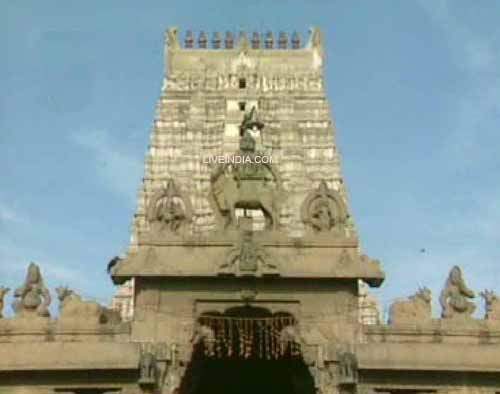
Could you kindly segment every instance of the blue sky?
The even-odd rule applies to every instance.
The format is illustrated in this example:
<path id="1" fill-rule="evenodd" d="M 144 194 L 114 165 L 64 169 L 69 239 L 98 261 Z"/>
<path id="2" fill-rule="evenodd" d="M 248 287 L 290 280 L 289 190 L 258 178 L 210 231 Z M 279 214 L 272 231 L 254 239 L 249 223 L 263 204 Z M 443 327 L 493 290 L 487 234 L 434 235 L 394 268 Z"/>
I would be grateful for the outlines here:
<path id="1" fill-rule="evenodd" d="M 305 33 L 312 24 L 320 27 L 325 34 L 327 91 L 336 121 L 340 151 L 353 214 L 359 230 L 364 251 L 382 261 L 388 279 L 376 293 L 386 307 L 392 299 L 408 295 L 421 285 L 428 285 L 436 299 L 452 264 L 463 267 L 468 285 L 476 290 L 491 288 L 500 293 L 500 159 L 500 1 L 317 1 L 143 1 L 0 1 L 0 169 L 0 284 L 14 288 L 21 284 L 29 261 L 38 261 L 50 287 L 65 284 L 104 303 L 108 301 L 114 289 L 104 270 L 108 259 L 126 249 L 155 108 L 162 83 L 164 30 L 170 26 L 196 30 L 299 31 Z"/>

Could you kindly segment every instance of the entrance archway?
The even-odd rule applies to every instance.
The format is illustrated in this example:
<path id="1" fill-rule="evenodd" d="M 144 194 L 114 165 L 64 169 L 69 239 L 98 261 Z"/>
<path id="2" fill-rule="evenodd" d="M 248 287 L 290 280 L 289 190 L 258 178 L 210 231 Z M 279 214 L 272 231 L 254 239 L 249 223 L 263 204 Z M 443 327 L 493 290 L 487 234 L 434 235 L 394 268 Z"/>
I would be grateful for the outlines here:
<path id="1" fill-rule="evenodd" d="M 227 309 L 224 313 L 205 313 L 198 318 L 198 332 L 195 338 L 192 358 L 181 385 L 180 394 L 311 394 L 315 392 L 313 379 L 302 358 L 296 320 L 290 313 L 271 313 L 268 309 L 246 306 Z"/>

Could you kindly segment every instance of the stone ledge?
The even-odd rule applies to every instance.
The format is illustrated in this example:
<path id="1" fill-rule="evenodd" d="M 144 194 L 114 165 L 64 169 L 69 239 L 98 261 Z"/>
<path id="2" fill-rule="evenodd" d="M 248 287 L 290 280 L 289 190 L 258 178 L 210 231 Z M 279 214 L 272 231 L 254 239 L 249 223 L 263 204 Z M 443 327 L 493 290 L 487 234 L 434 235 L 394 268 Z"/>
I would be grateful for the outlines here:
<path id="1" fill-rule="evenodd" d="M 139 359 L 140 352 L 138 343 L 93 343 L 87 342 L 83 343 L 67 342 L 42 342 L 40 343 L 2 343 L 0 347 L 0 371 L 46 370 L 115 369 L 138 369 Z"/>
<path id="2" fill-rule="evenodd" d="M 500 344 L 480 345 L 475 345 L 435 343 L 373 343 L 358 346 L 356 352 L 360 369 L 385 370 L 410 370 L 465 371 L 492 372 L 500 372 Z"/>

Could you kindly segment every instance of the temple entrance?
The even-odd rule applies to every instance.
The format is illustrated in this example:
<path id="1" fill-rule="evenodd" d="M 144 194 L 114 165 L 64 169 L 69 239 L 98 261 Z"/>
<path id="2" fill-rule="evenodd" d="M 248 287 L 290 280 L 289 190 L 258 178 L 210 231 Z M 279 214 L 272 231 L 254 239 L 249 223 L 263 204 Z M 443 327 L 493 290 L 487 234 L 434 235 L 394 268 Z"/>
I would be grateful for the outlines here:
<path id="1" fill-rule="evenodd" d="M 200 316 L 197 322 L 198 330 L 195 338 L 192 360 L 186 372 L 181 389 L 182 394 L 269 394 L 314 394 L 314 381 L 302 358 L 301 345 L 294 317 L 287 313 L 272 313 L 266 309 L 245 306 L 230 309 L 223 313 L 206 313 Z"/>

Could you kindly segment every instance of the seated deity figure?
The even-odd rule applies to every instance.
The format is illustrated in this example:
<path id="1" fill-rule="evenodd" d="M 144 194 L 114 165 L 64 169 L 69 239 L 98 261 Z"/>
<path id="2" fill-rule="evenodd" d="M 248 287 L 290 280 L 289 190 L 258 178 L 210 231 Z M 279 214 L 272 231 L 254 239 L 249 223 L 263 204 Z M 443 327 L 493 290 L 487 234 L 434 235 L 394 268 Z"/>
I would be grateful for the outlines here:
<path id="1" fill-rule="evenodd" d="M 51 299 L 49 291 L 45 286 L 38 266 L 34 263 L 30 263 L 25 281 L 23 285 L 15 290 L 14 295 L 16 299 L 13 304 L 13 308 L 17 315 L 22 315 L 28 312 L 36 312 L 37 315 L 43 317 L 49 317 L 49 313 L 48 306 L 50 305 Z"/>
<path id="2" fill-rule="evenodd" d="M 450 318 L 461 315 L 467 317 L 473 314 L 476 307 L 474 303 L 468 301 L 468 298 L 475 298 L 475 293 L 467 287 L 464 281 L 461 270 L 458 266 L 454 266 L 450 272 L 444 288 L 441 293 L 439 300 L 442 307 L 442 318 Z"/>
<path id="3" fill-rule="evenodd" d="M 165 231 L 171 233 L 179 233 L 181 228 L 188 220 L 190 210 L 174 183 L 173 180 L 169 180 L 166 188 L 161 190 L 153 197 L 148 213 L 148 218 L 155 228 L 161 232 Z"/>
<path id="4" fill-rule="evenodd" d="M 181 203 L 177 201 L 172 197 L 165 196 L 157 202 L 156 211 L 156 219 L 160 222 L 172 232 L 177 232 L 182 223 L 185 218 L 184 210 Z"/>
<path id="5" fill-rule="evenodd" d="M 321 201 L 315 205 L 317 206 L 312 207 L 311 211 L 311 215 L 310 222 L 313 228 L 317 231 L 329 231 L 335 224 L 334 216 L 331 211 L 329 205 L 327 201 Z"/>

